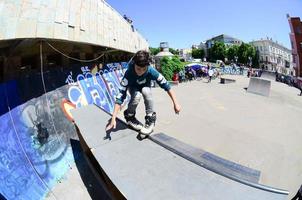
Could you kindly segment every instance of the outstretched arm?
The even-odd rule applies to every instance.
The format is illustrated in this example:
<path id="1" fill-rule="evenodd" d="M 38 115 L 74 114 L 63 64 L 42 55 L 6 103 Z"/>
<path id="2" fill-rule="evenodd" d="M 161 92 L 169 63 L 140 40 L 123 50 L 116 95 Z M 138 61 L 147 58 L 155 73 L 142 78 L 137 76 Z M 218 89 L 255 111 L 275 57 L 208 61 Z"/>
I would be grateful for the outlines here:
<path id="1" fill-rule="evenodd" d="M 114 130 L 116 127 L 116 119 L 117 115 L 121 108 L 121 105 L 117 104 L 115 104 L 114 109 L 110 123 L 107 125 L 106 130 L 107 131 L 113 128 Z"/>
<path id="2" fill-rule="evenodd" d="M 171 99 L 173 103 L 175 113 L 178 114 L 179 114 L 179 113 L 181 109 L 181 107 L 176 98 L 176 96 L 172 89 L 169 89 L 167 92 Z"/>

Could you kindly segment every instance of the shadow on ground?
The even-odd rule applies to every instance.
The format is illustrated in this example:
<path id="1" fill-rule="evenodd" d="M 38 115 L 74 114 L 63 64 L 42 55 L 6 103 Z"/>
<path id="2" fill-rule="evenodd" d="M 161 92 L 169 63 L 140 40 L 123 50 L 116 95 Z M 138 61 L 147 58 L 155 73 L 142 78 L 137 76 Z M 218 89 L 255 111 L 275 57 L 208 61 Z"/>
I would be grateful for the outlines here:
<path id="1" fill-rule="evenodd" d="M 81 178 L 83 182 L 86 187 L 91 199 L 96 200 L 102 199 L 103 200 L 110 200 L 110 198 L 107 194 L 105 190 L 102 186 L 97 180 L 87 161 L 84 156 L 84 153 L 82 149 L 79 141 L 72 139 L 70 141 L 75 161 L 76 166 L 80 174 Z"/>

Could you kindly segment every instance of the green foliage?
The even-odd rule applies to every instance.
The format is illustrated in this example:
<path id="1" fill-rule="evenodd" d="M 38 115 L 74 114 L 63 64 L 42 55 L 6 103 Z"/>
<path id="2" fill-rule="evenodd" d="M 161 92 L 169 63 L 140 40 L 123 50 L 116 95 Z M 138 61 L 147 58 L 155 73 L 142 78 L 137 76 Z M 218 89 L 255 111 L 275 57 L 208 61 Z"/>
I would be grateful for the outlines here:
<path id="1" fill-rule="evenodd" d="M 198 59 L 198 58 L 202 59 L 205 55 L 205 53 L 204 49 L 192 49 L 192 57 Z"/>
<path id="2" fill-rule="evenodd" d="M 226 50 L 225 44 L 221 42 L 215 42 L 212 48 L 209 49 L 209 60 L 216 62 L 214 61 L 219 60 L 220 60 L 224 61 Z"/>
<path id="3" fill-rule="evenodd" d="M 238 55 L 238 62 L 245 64 L 249 64 L 250 60 L 249 61 L 249 57 L 251 57 L 253 61 L 255 61 L 257 56 L 256 53 L 256 48 L 249 44 L 243 43 L 239 46 Z M 252 62 L 254 63 L 252 64 L 256 64 L 256 62 Z"/>
<path id="4" fill-rule="evenodd" d="M 166 56 L 165 56 L 160 60 L 161 72 L 165 78 L 169 81 L 171 81 L 173 76 L 174 72 L 178 72 L 183 69 L 184 69 L 184 65 L 181 62 L 177 56 L 172 56 L 174 57 L 170 58 Z"/>
<path id="5" fill-rule="evenodd" d="M 149 48 L 151 55 L 155 55 L 160 52 L 160 48 L 156 48 L 150 47 Z"/>
<path id="6" fill-rule="evenodd" d="M 227 50 L 226 48 L 226 56 L 230 62 L 231 61 L 236 62 L 235 56 L 239 57 L 238 56 L 239 46 L 237 45 L 232 45 L 234 46 L 230 46 Z"/>
<path id="7" fill-rule="evenodd" d="M 170 52 L 175 55 L 179 55 L 179 50 L 178 49 L 176 50 L 172 48 L 169 48 L 169 52 Z"/>

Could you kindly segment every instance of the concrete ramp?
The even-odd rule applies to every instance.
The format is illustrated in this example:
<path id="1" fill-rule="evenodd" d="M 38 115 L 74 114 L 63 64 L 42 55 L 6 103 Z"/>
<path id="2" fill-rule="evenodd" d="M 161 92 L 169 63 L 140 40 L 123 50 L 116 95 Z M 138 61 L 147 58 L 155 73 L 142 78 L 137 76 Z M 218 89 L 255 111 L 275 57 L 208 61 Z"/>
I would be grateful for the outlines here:
<path id="1" fill-rule="evenodd" d="M 249 83 L 249 87 L 248 85 L 247 92 L 248 92 L 261 95 L 264 96 L 269 96 L 270 92 L 271 85 L 271 81 L 267 80 L 261 78 L 251 77 Z"/>
<path id="2" fill-rule="evenodd" d="M 262 71 L 261 76 L 261 78 L 275 81 L 276 80 L 276 76 L 275 72 L 269 71 Z"/>
<path id="3" fill-rule="evenodd" d="M 123 122 L 118 121 L 117 130 L 106 133 L 104 129 L 111 116 L 94 105 L 90 105 L 86 107 L 78 108 L 72 111 L 76 124 L 80 131 L 79 135 L 81 143 L 91 159 L 95 161 L 94 167 L 102 170 L 100 176 L 107 177 L 107 183 L 111 183 L 113 188 L 119 191 L 117 199 L 174 199 L 203 199 L 220 200 L 221 198 L 229 200 L 285 200 L 287 196 L 287 191 L 277 190 L 264 190 L 243 184 L 212 172 L 186 159 L 182 156 L 166 147 L 172 144 L 165 138 L 157 137 L 157 139 L 165 143 L 165 147 L 158 142 L 147 139 L 139 140 L 135 131 L 129 130 Z"/>

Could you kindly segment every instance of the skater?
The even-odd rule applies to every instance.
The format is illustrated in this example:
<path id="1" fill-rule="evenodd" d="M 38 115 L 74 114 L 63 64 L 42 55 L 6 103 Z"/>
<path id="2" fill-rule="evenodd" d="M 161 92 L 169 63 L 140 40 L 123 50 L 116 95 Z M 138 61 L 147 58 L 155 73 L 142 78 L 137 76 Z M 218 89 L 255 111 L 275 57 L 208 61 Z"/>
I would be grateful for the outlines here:
<path id="1" fill-rule="evenodd" d="M 149 134 L 152 132 L 155 125 L 156 118 L 156 114 L 153 108 L 153 102 L 151 90 L 151 80 L 156 80 L 160 87 L 166 91 L 170 97 L 173 103 L 175 113 L 177 114 L 180 112 L 181 108 L 176 99 L 176 97 L 169 84 L 163 76 L 154 68 L 150 64 L 150 56 L 147 51 L 141 50 L 136 53 L 133 58 L 133 61 L 129 63 L 128 69 L 127 69 L 121 82 L 121 86 L 119 95 L 117 95 L 114 110 L 112 115 L 111 122 L 107 125 L 106 130 L 109 130 L 116 127 L 116 117 L 125 99 L 127 94 L 128 89 L 131 97 L 128 106 L 127 110 L 124 111 L 124 116 L 129 126 L 134 129 L 145 135 Z M 135 116 L 137 107 L 142 94 L 144 101 L 146 114 L 145 119 L 145 125 L 138 121 Z"/>

